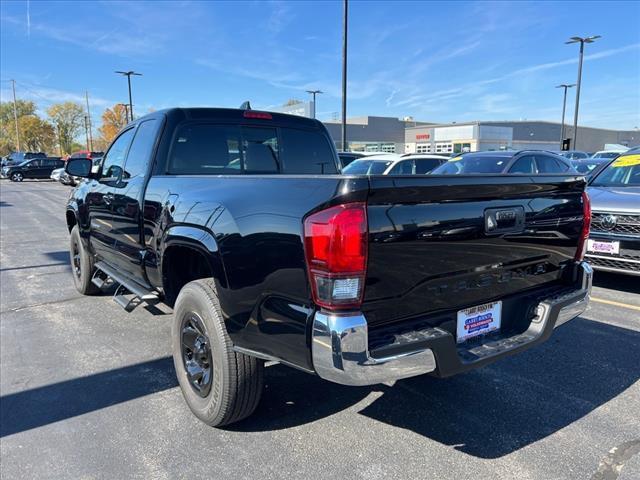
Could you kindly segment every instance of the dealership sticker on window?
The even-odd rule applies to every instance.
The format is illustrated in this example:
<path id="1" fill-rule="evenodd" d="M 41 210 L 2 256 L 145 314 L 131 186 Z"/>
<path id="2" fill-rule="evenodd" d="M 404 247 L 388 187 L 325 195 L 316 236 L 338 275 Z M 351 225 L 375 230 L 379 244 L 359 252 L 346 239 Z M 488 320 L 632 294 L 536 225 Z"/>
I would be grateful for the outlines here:
<path id="1" fill-rule="evenodd" d="M 624 156 L 617 159 L 613 162 L 611 166 L 615 168 L 617 167 L 621 167 L 636 166 L 640 165 L 640 155 L 630 155 L 628 156 Z"/>
<path id="2" fill-rule="evenodd" d="M 458 156 L 453 158 L 452 158 L 448 161 L 457 161 L 462 160 L 463 157 L 462 156 Z"/>

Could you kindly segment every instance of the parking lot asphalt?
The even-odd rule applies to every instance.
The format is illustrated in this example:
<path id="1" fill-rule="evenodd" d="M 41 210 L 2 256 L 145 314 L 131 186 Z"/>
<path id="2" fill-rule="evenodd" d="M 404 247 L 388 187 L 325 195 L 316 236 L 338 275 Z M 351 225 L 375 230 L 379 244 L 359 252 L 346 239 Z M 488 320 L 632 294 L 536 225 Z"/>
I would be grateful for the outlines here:
<path id="1" fill-rule="evenodd" d="M 593 300 L 585 315 L 560 327 L 546 344 L 482 369 L 444 380 L 424 376 L 367 388 L 343 387 L 277 364 L 266 368 L 266 388 L 261 405 L 251 418 L 225 429 L 213 429 L 199 422 L 189 411 L 176 384 L 170 352 L 170 313 L 139 308 L 129 315 L 107 296 L 83 297 L 74 290 L 68 259 L 68 236 L 63 211 L 69 188 L 52 182 L 34 181 L 18 184 L 2 181 L 0 185 L 0 470 L 1 478 L 213 478 L 278 478 L 551 479 L 640 479 L 640 281 L 636 278 L 596 272 Z"/>

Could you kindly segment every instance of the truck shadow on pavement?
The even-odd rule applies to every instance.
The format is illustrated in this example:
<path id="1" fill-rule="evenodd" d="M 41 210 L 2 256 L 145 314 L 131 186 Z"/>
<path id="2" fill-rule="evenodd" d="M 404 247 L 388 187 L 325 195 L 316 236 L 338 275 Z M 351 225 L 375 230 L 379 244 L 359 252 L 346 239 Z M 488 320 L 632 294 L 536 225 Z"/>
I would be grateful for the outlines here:
<path id="1" fill-rule="evenodd" d="M 68 271 L 71 271 L 70 260 L 70 255 L 68 251 L 55 251 L 53 252 L 45 252 L 44 255 L 55 263 L 48 263 L 44 264 L 30 265 L 15 267 L 1 268 L 0 271 L 4 271 L 27 270 L 31 269 L 52 267 L 59 266 L 66 266 Z"/>
<path id="2" fill-rule="evenodd" d="M 6 436 L 50 424 L 144 396 L 172 388 L 178 385 L 171 356 L 128 366 L 10 394 L 0 397 L 0 437 Z"/>
<path id="3" fill-rule="evenodd" d="M 623 392 L 640 378 L 640 364 L 633 352 L 640 352 L 640 332 L 584 319 L 577 319 L 559 328 L 548 342 L 532 350 L 476 371 L 447 379 L 424 376 L 396 382 L 394 386 L 348 387 L 330 383 L 296 370 L 278 365 L 266 368 L 264 397 L 253 416 L 226 429 L 241 432 L 278 430 L 299 426 L 329 417 L 353 406 L 375 392 L 383 393 L 362 409 L 359 414 L 386 424 L 406 429 L 476 457 L 499 458 L 552 434 L 578 420 Z M 0 397 L 0 437 L 32 429 L 176 387 L 177 383 L 171 356 L 6 395 Z"/>
<path id="4" fill-rule="evenodd" d="M 488 367 L 446 379 L 424 376 L 398 381 L 391 387 L 383 385 L 367 388 L 342 387 L 298 372 L 267 376 L 268 387 L 262 402 L 253 416 L 229 429 L 240 431 L 260 431 L 292 427 L 316 420 L 360 401 L 371 391 L 383 391 L 382 395 L 358 413 L 392 426 L 406 429 L 476 457 L 487 458 L 501 457 L 548 436 L 578 420 L 632 386 L 640 377 L 640 363 L 632 352 L 640 352 L 640 332 L 579 318 L 559 328 L 548 342 L 527 352 L 498 362 Z"/>

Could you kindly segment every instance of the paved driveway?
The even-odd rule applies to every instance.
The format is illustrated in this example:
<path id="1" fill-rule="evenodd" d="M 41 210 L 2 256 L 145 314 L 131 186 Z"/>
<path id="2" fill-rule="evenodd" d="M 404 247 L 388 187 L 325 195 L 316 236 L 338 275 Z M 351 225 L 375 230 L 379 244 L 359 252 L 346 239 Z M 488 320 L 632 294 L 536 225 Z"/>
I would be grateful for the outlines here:
<path id="1" fill-rule="evenodd" d="M 70 189 L 51 182 L 26 182 L 19 184 L 0 182 L 0 461 L 2 478 L 121 478 L 300 479 L 305 478 L 492 479 L 610 479 L 619 473 L 619 479 L 640 479 L 640 418 L 640 282 L 637 278 L 597 274 L 592 305 L 583 317 L 562 326 L 546 344 L 483 369 L 448 379 L 421 377 L 373 387 L 355 388 L 339 386 L 279 365 L 267 367 L 264 399 L 253 417 L 224 430 L 207 427 L 194 418 L 183 401 L 174 376 L 169 343 L 170 315 L 162 311 L 139 308 L 129 315 L 107 296 L 82 298 L 74 289 L 68 264 L 68 234 L 64 220 L 64 205 Z"/>

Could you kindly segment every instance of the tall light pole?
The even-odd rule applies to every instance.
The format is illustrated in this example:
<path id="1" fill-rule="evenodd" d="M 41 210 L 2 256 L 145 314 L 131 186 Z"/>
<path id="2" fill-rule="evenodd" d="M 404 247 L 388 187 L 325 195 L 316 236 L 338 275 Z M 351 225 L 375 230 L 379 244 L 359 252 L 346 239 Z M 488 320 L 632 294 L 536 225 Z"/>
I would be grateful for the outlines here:
<path id="1" fill-rule="evenodd" d="M 128 81 L 129 104 L 129 109 L 131 121 L 135 120 L 134 119 L 133 110 L 132 98 L 131 87 L 131 80 L 130 80 L 132 75 L 138 76 L 142 76 L 142 74 L 132 71 L 117 71 L 114 73 L 117 73 L 127 77 Z"/>
<path id="2" fill-rule="evenodd" d="M 20 141 L 19 128 L 17 112 L 17 105 L 15 89 L 15 80 L 12 79 L 11 82 L 12 82 L 13 96 L 13 106 L 14 116 L 16 135 L 16 151 L 20 151 Z"/>
<path id="3" fill-rule="evenodd" d="M 348 15 L 348 0 L 343 0 L 343 47 L 342 70 L 342 115 L 341 138 L 342 151 L 347 151 L 346 145 L 347 139 L 346 130 L 347 86 L 347 49 Z"/>
<path id="4" fill-rule="evenodd" d="M 88 115 L 84 115 L 84 122 L 86 138 L 86 145 L 87 151 L 91 152 L 89 137 L 89 126 L 88 119 L 89 119 Z"/>
<path id="5" fill-rule="evenodd" d="M 93 151 L 92 127 L 91 117 L 89 103 L 88 91 L 85 91 L 86 103 L 87 110 L 88 124 L 89 144 L 90 148 L 88 148 L 89 151 Z"/>
<path id="6" fill-rule="evenodd" d="M 564 139 L 565 131 L 565 120 L 566 102 L 567 92 L 568 88 L 571 88 L 575 86 L 575 84 L 562 84 L 555 87 L 556 88 L 564 88 L 563 102 L 562 115 L 561 127 L 560 146 L 560 150 L 564 149 L 563 148 Z"/>
<path id="7" fill-rule="evenodd" d="M 602 37 L 599 34 L 594 36 L 586 37 L 571 37 L 569 41 L 564 43 L 567 44 L 580 43 L 578 72 L 576 95 L 576 101 L 574 113 L 574 130 L 573 149 L 577 149 L 577 131 L 578 117 L 581 82 L 582 69 L 584 49 L 584 43 L 593 43 L 597 39 Z"/>
<path id="8" fill-rule="evenodd" d="M 316 119 L 316 96 L 317 94 L 321 94 L 324 93 L 320 90 L 307 90 L 306 92 L 312 95 L 313 107 L 313 113 L 312 118 Z"/>

